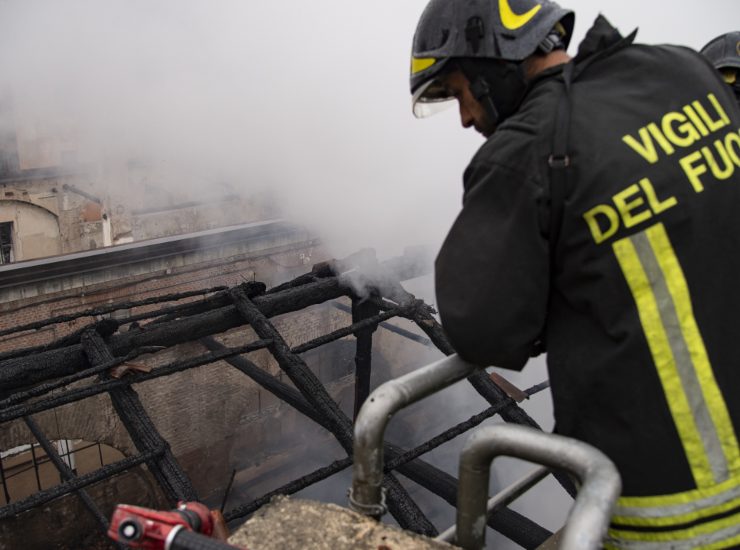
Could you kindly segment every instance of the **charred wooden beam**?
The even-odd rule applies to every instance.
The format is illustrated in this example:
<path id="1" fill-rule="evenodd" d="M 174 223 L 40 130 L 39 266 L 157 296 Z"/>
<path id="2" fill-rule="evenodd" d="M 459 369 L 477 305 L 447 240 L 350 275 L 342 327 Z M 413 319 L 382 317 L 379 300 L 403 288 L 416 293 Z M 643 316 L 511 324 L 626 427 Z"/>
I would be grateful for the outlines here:
<path id="1" fill-rule="evenodd" d="M 255 349 L 254 344 L 233 350 L 219 351 L 191 360 L 174 363 L 148 374 L 131 376 L 126 380 L 108 380 L 29 405 L 19 405 L 0 411 L 0 422 L 38 410 L 44 410 L 102 392 L 122 392 L 136 383 L 224 358 L 254 379 L 300 411 L 331 431 L 349 454 L 351 450 L 351 423 L 317 380 L 319 392 L 310 380 L 313 374 L 297 355 L 300 346 L 290 349 L 267 319 L 271 316 L 296 310 L 343 296 L 357 297 L 335 275 L 350 269 L 363 283 L 372 284 L 348 264 L 332 263 L 315 268 L 313 272 L 259 297 L 244 288 L 218 293 L 196 304 L 182 304 L 143 314 L 144 318 L 159 317 L 144 328 L 111 337 L 108 350 L 103 343 L 102 354 L 124 356 L 147 348 L 173 345 L 221 332 L 250 321 L 258 334 L 271 333 L 271 340 L 261 342 L 262 347 L 268 345 L 283 370 L 292 370 L 299 382 L 290 377 L 299 391 L 284 384 L 237 355 Z M 351 333 L 358 335 L 358 358 L 366 357 L 365 365 L 370 363 L 369 348 L 359 349 L 359 332 L 377 327 L 378 322 L 397 314 L 393 309 L 403 309 L 403 315 L 414 321 L 442 348 L 447 338 L 432 316 L 433 311 L 397 285 L 398 290 L 390 294 L 395 303 L 380 300 L 369 302 L 377 309 L 366 319 L 355 311 L 352 326 L 302 345 L 316 346 Z M 76 342 L 60 350 L 48 350 L 39 369 L 20 359 L 0 361 L 0 387 L 7 388 L 6 380 L 21 387 L 43 380 L 45 376 L 56 377 L 54 369 L 76 373 L 88 366 L 85 350 L 93 357 L 86 339 L 86 349 Z M 398 466 L 398 471 L 450 502 L 456 498 L 457 479 L 416 458 L 458 432 L 456 427 L 409 452 L 387 444 L 385 452 L 391 466 Z M 428 534 L 437 533 L 393 475 L 386 475 L 384 483 L 388 492 L 388 505 L 403 527 Z M 508 509 L 496 514 L 500 531 L 510 533 L 512 538 L 526 547 L 545 530 Z M 512 404 L 496 395 L 484 379 L 478 385 L 495 403 L 485 414 L 508 411 Z M 138 411 L 136 402 L 125 402 L 124 409 Z M 64 366 L 62 358 L 74 358 L 72 365 Z M 425 338 L 409 333 L 415 338 L 428 342 Z M 537 535 L 527 540 L 527 532 Z M 2 403 L 11 402 L 21 393 Z M 136 315 L 122 322 L 135 320 Z M 185 315 L 190 318 L 176 318 Z"/>
<path id="2" fill-rule="evenodd" d="M 433 525 L 394 475 L 386 474 L 384 476 L 383 485 L 386 490 L 386 502 L 389 512 L 398 522 L 401 528 L 430 537 L 436 537 L 439 533 L 435 526 Z"/>
<path id="3" fill-rule="evenodd" d="M 59 473 L 62 481 L 70 481 L 76 479 L 76 475 L 70 467 L 64 462 L 33 418 L 25 416 L 24 421 L 51 461 Z M 104 535 L 107 532 L 109 524 L 107 519 L 99 508 L 88 494 L 82 487 L 75 491 L 82 501 L 85 506 L 95 518 Z"/>
<path id="4" fill-rule="evenodd" d="M 378 325 L 384 329 L 426 346 L 431 346 L 432 344 L 430 339 L 387 322 L 382 322 Z M 350 306 L 335 301 L 331 303 L 335 308 L 345 312 L 351 314 L 352 310 Z M 385 311 L 388 313 L 395 310 L 394 308 Z"/>
<path id="5" fill-rule="evenodd" d="M 404 450 L 386 442 L 384 452 L 394 469 L 436 494 L 455 507 L 457 496 L 457 480 L 417 457 L 458 435 L 457 430 L 452 428 L 439 437 L 433 439 L 431 448 L 429 442 L 409 451 Z M 251 378 L 280 399 L 326 429 L 330 428 L 324 417 L 320 415 L 296 389 L 283 383 L 243 357 L 231 357 L 225 361 Z M 540 542 L 549 536 L 546 531 L 530 520 L 504 507 L 501 512 L 494 513 L 487 524 L 527 549 L 532 547 L 533 542 Z M 212 338 L 206 338 L 201 341 L 212 351 L 227 349 Z M 235 517 L 242 517 L 249 512 L 229 512 Z M 463 424 L 476 423 L 478 418 L 474 417 Z M 523 528 L 523 534 L 518 532 Z"/>
<path id="6" fill-rule="evenodd" d="M 251 326 L 260 338 L 270 339 L 272 343 L 269 347 L 270 352 L 304 398 L 319 415 L 348 455 L 352 454 L 352 425 L 349 419 L 341 410 L 318 379 L 301 358 L 293 352 L 264 314 L 240 289 L 233 289 L 231 293 L 236 309 Z M 391 475 L 386 475 L 384 481 L 387 492 L 389 509 L 402 527 L 428 535 L 438 533 L 433 526 L 395 478 Z"/>
<path id="7" fill-rule="evenodd" d="M 268 348 L 282 370 L 290 379 L 302 395 L 321 416 L 325 418 L 331 427 L 330 431 L 335 434 L 340 444 L 351 454 L 352 442 L 352 429 L 351 424 L 328 393 L 323 385 L 300 357 L 292 351 L 279 333 L 266 317 L 251 300 L 238 289 L 234 289 L 231 294 L 235 307 L 245 322 L 249 324 L 259 337 L 272 342 Z"/>
<path id="8" fill-rule="evenodd" d="M 43 320 L 16 326 L 11 328 L 0 330 L 0 336 L 31 330 L 36 330 L 54 324 L 72 321 L 84 317 L 93 317 L 110 313 L 120 310 L 180 300 L 191 297 L 205 295 L 225 290 L 229 287 L 220 286 L 211 288 L 174 294 L 163 295 L 136 301 L 123 302 L 85 310 L 79 312 L 51 317 Z"/>
<path id="9" fill-rule="evenodd" d="M 28 404 L 15 405 L 4 409 L 0 409 L 0 423 L 10 421 L 31 414 L 54 408 L 116 389 L 170 375 L 177 372 L 199 367 L 233 356 L 251 352 L 267 347 L 270 342 L 259 340 L 247 345 L 201 356 L 171 363 L 158 368 L 148 373 L 141 373 L 131 374 L 121 379 L 103 381 L 86 387 L 72 389 L 61 394 L 50 397 Z"/>
<path id="10" fill-rule="evenodd" d="M 226 331 L 246 323 L 233 306 L 227 306 L 188 318 L 178 319 L 139 330 L 118 334 L 111 337 L 109 344 L 114 355 L 122 356 L 139 347 L 160 346 L 168 347 Z M 90 366 L 80 344 L 36 354 L 31 358 L 24 357 L 0 362 L 0 396 L 5 397 L 13 390 L 55 378 L 72 374 Z M 349 290 L 334 277 L 297 288 L 255 298 L 255 305 L 266 317 L 270 317 L 298 310 L 349 294 Z"/>
<path id="11" fill-rule="evenodd" d="M 0 400 L 0 410 L 35 397 L 45 395 L 55 390 L 69 385 L 73 383 L 106 371 L 132 360 L 141 355 L 145 354 L 154 353 L 162 348 L 139 348 L 133 351 L 126 356 L 117 358 L 115 360 L 81 371 L 69 376 L 36 386 L 26 390 L 15 393 L 4 399 Z"/>
<path id="12" fill-rule="evenodd" d="M 502 402 L 497 405 L 490 407 L 484 411 L 433 437 L 424 443 L 387 462 L 385 468 L 387 470 L 393 470 L 408 462 L 457 437 L 477 426 L 487 419 L 499 414 L 503 409 L 509 406 L 507 402 Z M 546 388 L 539 384 L 525 391 L 531 396 Z"/>
<path id="13" fill-rule="evenodd" d="M 234 314 L 227 292 L 220 291 L 195 304 L 181 304 L 117 321 L 107 320 L 116 325 L 157 316 L 164 316 L 165 322 L 150 323 L 146 329 L 118 335 L 111 339 L 110 345 L 115 355 L 124 356 L 138 345 L 156 346 L 161 345 L 170 346 L 227 330 L 238 326 L 239 318 Z M 0 397 L 8 395 L 8 391 L 38 383 L 45 380 L 67 375 L 87 367 L 84 356 L 78 344 L 82 330 L 73 335 L 47 345 L 0 354 Z M 373 255 L 370 251 L 364 250 L 343 260 L 336 260 L 315 266 L 309 277 L 301 276 L 294 281 L 273 289 L 267 295 L 256 297 L 255 304 L 269 317 L 297 310 L 342 296 L 353 294 L 334 274 L 342 272 Z M 403 270 L 403 277 L 417 276 L 423 272 L 415 258 L 416 254 L 401 256 L 379 264 L 384 270 L 388 266 Z M 258 295 L 265 291 L 262 283 L 249 282 L 240 285 L 250 297 Z M 22 358 L 32 354 L 38 354 L 31 363 Z M 389 325 L 385 328 L 402 333 L 403 330 Z M 108 308 L 121 308 L 124 304 L 113 304 Z M 421 338 L 410 333 L 405 335 L 413 339 Z M 184 294 L 167 296 L 174 299 Z M 177 319 L 186 315 L 188 319 Z M 132 301 L 129 305 L 141 303 Z"/>
<path id="14" fill-rule="evenodd" d="M 272 288 L 267 292 L 271 294 L 281 292 L 290 289 L 295 288 L 315 282 L 320 279 L 336 276 L 334 261 L 328 261 L 313 265 L 311 272 L 301 275 L 290 281 Z"/>
<path id="15" fill-rule="evenodd" d="M 226 306 L 231 305 L 231 300 L 227 289 L 219 292 L 200 301 L 166 307 L 146 315 L 144 314 L 132 316 L 122 320 L 122 324 L 143 320 L 147 318 L 158 317 L 151 322 L 154 323 L 162 323 L 183 317 L 196 315 Z M 239 287 L 243 288 L 246 294 L 251 297 L 255 297 L 264 294 L 266 290 L 266 285 L 261 282 L 250 281 L 239 284 Z"/>
<path id="16" fill-rule="evenodd" d="M 245 517 L 253 513 L 266 504 L 275 496 L 280 495 L 290 495 L 321 481 L 329 477 L 350 467 L 353 463 L 351 458 L 344 458 L 304 476 L 296 480 L 290 482 L 277 489 L 271 491 L 247 504 L 239 506 L 224 514 L 224 518 L 228 522 Z"/>
<path id="17" fill-rule="evenodd" d="M 80 476 L 43 491 L 38 492 L 26 498 L 0 508 L 0 520 L 10 518 L 39 506 L 43 505 L 55 499 L 115 476 L 146 462 L 162 453 L 164 449 L 160 448 L 145 454 L 126 458 L 97 470 Z"/>
<path id="18" fill-rule="evenodd" d="M 191 482 L 174 457 L 168 443 L 159 433 L 144 407 L 136 391 L 129 386 L 112 389 L 109 393 L 113 406 L 137 449 L 142 454 L 158 448 L 163 448 L 164 452 L 158 458 L 150 460 L 147 465 L 172 505 L 180 501 L 197 501 L 198 496 Z M 91 330 L 82 337 L 83 350 L 92 364 L 96 365 L 113 361 L 115 358 L 100 335 Z M 101 375 L 101 381 L 109 380 L 110 376 L 105 373 Z"/>
<path id="19" fill-rule="evenodd" d="M 492 528 L 525 548 L 536 548 L 553 534 L 524 516 L 508 508 L 503 508 L 489 517 L 487 523 Z M 457 494 L 458 482 L 456 478 L 418 459 L 398 467 L 397 471 L 441 498 L 455 508 L 457 505 Z M 387 451 L 389 460 L 393 460 L 397 454 L 401 454 L 401 450 L 392 446 Z"/>
<path id="20" fill-rule="evenodd" d="M 507 403 L 499 413 L 505 421 L 532 427 L 541 430 L 539 424 L 499 387 L 491 379 L 482 369 L 467 378 L 469 382 L 477 392 L 493 406 L 497 406 L 500 403 Z M 442 327 L 436 320 L 427 308 L 420 307 L 412 311 L 411 319 L 426 333 L 438 349 L 446 355 L 451 355 L 456 352 L 448 339 Z M 576 493 L 576 488 L 570 477 L 564 471 L 554 471 L 553 475 L 566 492 L 573 498 Z M 402 294 L 402 299 L 409 300 L 415 298 L 401 288 L 398 292 Z"/>
<path id="21" fill-rule="evenodd" d="M 392 309 L 381 314 L 370 317 L 337 330 L 333 332 L 292 348 L 292 353 L 300 354 L 350 335 L 355 334 L 366 329 L 376 327 L 384 321 L 400 315 L 400 309 Z"/>
<path id="22" fill-rule="evenodd" d="M 55 349 L 63 348 L 72 345 L 79 344 L 82 334 L 89 330 L 93 329 L 102 334 L 114 334 L 118 329 L 120 324 L 117 320 L 111 319 L 102 319 L 104 320 L 89 324 L 69 334 L 49 343 L 43 345 L 13 350 L 6 352 L 0 353 L 0 363 L 9 359 L 18 358 L 40 353 Z"/>
<path id="23" fill-rule="evenodd" d="M 373 324 L 365 328 L 359 329 L 356 334 L 355 377 L 354 414 L 352 418 L 356 419 L 360 409 L 370 393 L 370 388 L 373 333 L 377 328 L 377 324 Z M 372 302 L 353 298 L 352 303 L 352 317 L 353 323 L 359 323 L 364 320 L 374 318 L 379 313 L 379 309 Z"/>

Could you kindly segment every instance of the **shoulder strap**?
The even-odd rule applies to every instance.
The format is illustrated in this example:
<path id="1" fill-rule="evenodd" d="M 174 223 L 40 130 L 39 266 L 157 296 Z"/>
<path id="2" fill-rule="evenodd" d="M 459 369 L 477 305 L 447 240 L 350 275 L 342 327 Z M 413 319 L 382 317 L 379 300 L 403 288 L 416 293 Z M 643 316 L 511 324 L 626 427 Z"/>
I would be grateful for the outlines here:
<path id="1" fill-rule="evenodd" d="M 563 72 L 564 82 L 564 90 L 558 101 L 553 139 L 552 152 L 547 160 L 550 170 L 548 238 L 549 250 L 550 278 L 551 284 L 555 269 L 555 249 L 558 241 L 563 215 L 563 207 L 568 189 L 568 174 L 571 163 L 569 152 L 569 134 L 571 118 L 571 98 L 570 94 L 575 66 L 573 60 L 565 65 Z M 547 336 L 547 318 L 540 337 L 534 345 L 531 353 L 533 357 L 545 352 Z"/>
<path id="2" fill-rule="evenodd" d="M 569 134 L 571 119 L 571 86 L 575 64 L 571 61 L 565 65 L 563 72 L 564 84 L 564 91 L 559 98 L 553 139 L 552 152 L 548 159 L 548 163 L 550 170 L 550 187 L 549 246 L 552 266 L 554 259 L 554 253 L 562 223 L 563 211 L 563 205 L 568 189 L 568 174 L 571 163 L 571 158 L 569 154 Z"/>

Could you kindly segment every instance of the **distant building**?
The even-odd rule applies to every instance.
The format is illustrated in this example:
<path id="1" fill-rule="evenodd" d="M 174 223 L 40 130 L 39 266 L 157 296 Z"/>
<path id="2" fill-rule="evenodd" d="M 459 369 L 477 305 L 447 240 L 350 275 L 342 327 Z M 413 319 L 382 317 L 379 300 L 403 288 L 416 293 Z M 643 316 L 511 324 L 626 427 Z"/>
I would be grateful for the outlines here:
<path id="1" fill-rule="evenodd" d="M 90 250 L 154 238 L 172 236 L 275 218 L 277 209 L 263 196 L 243 196 L 236 193 L 230 184 L 222 182 L 204 182 L 197 197 L 189 196 L 186 190 L 173 194 L 163 182 L 175 176 L 154 161 L 133 159 L 123 161 L 85 158 L 78 148 L 73 123 L 62 124 L 36 120 L 33 113 L 15 113 L 8 94 L 0 96 L 0 264 L 9 263 Z"/>

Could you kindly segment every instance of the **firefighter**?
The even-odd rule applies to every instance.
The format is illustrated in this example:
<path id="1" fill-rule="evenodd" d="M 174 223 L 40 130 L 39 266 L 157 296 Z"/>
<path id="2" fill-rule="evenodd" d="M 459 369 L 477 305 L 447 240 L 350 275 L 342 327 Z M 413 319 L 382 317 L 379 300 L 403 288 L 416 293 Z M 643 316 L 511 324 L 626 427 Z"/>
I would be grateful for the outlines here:
<path id="1" fill-rule="evenodd" d="M 731 86 L 738 101 L 740 104 L 740 31 L 734 31 L 722 35 L 714 39 L 702 48 L 701 53 L 710 60 L 716 69 L 720 71 L 725 81 Z"/>
<path id="2" fill-rule="evenodd" d="M 605 452 L 618 466 L 624 485 L 606 544 L 615 548 L 724 548 L 740 543 L 740 452 L 736 427 L 740 425 L 740 349 L 736 346 L 740 291 L 740 111 L 730 90 L 704 58 L 686 47 L 636 45 L 634 32 L 625 38 L 600 15 L 571 59 L 566 53 L 575 15 L 548 0 L 431 0 L 421 17 L 413 42 L 410 82 L 415 115 L 423 116 L 456 99 L 464 127 L 473 127 L 487 138 L 463 174 L 463 206 L 435 261 L 437 302 L 444 328 L 461 357 L 477 364 L 521 369 L 533 352 L 546 346 L 557 432 L 588 442 Z"/>

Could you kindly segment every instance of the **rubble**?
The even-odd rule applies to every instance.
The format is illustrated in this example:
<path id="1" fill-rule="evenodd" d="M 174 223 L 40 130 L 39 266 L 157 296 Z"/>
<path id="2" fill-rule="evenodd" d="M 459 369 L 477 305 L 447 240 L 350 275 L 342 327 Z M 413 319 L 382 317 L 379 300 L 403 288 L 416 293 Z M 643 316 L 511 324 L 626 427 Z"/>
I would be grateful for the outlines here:
<path id="1" fill-rule="evenodd" d="M 229 538 L 231 544 L 254 550 L 284 550 L 309 548 L 313 550 L 442 550 L 455 548 L 450 545 L 383 524 L 344 508 L 334 505 L 279 496 L 274 498 Z"/>

